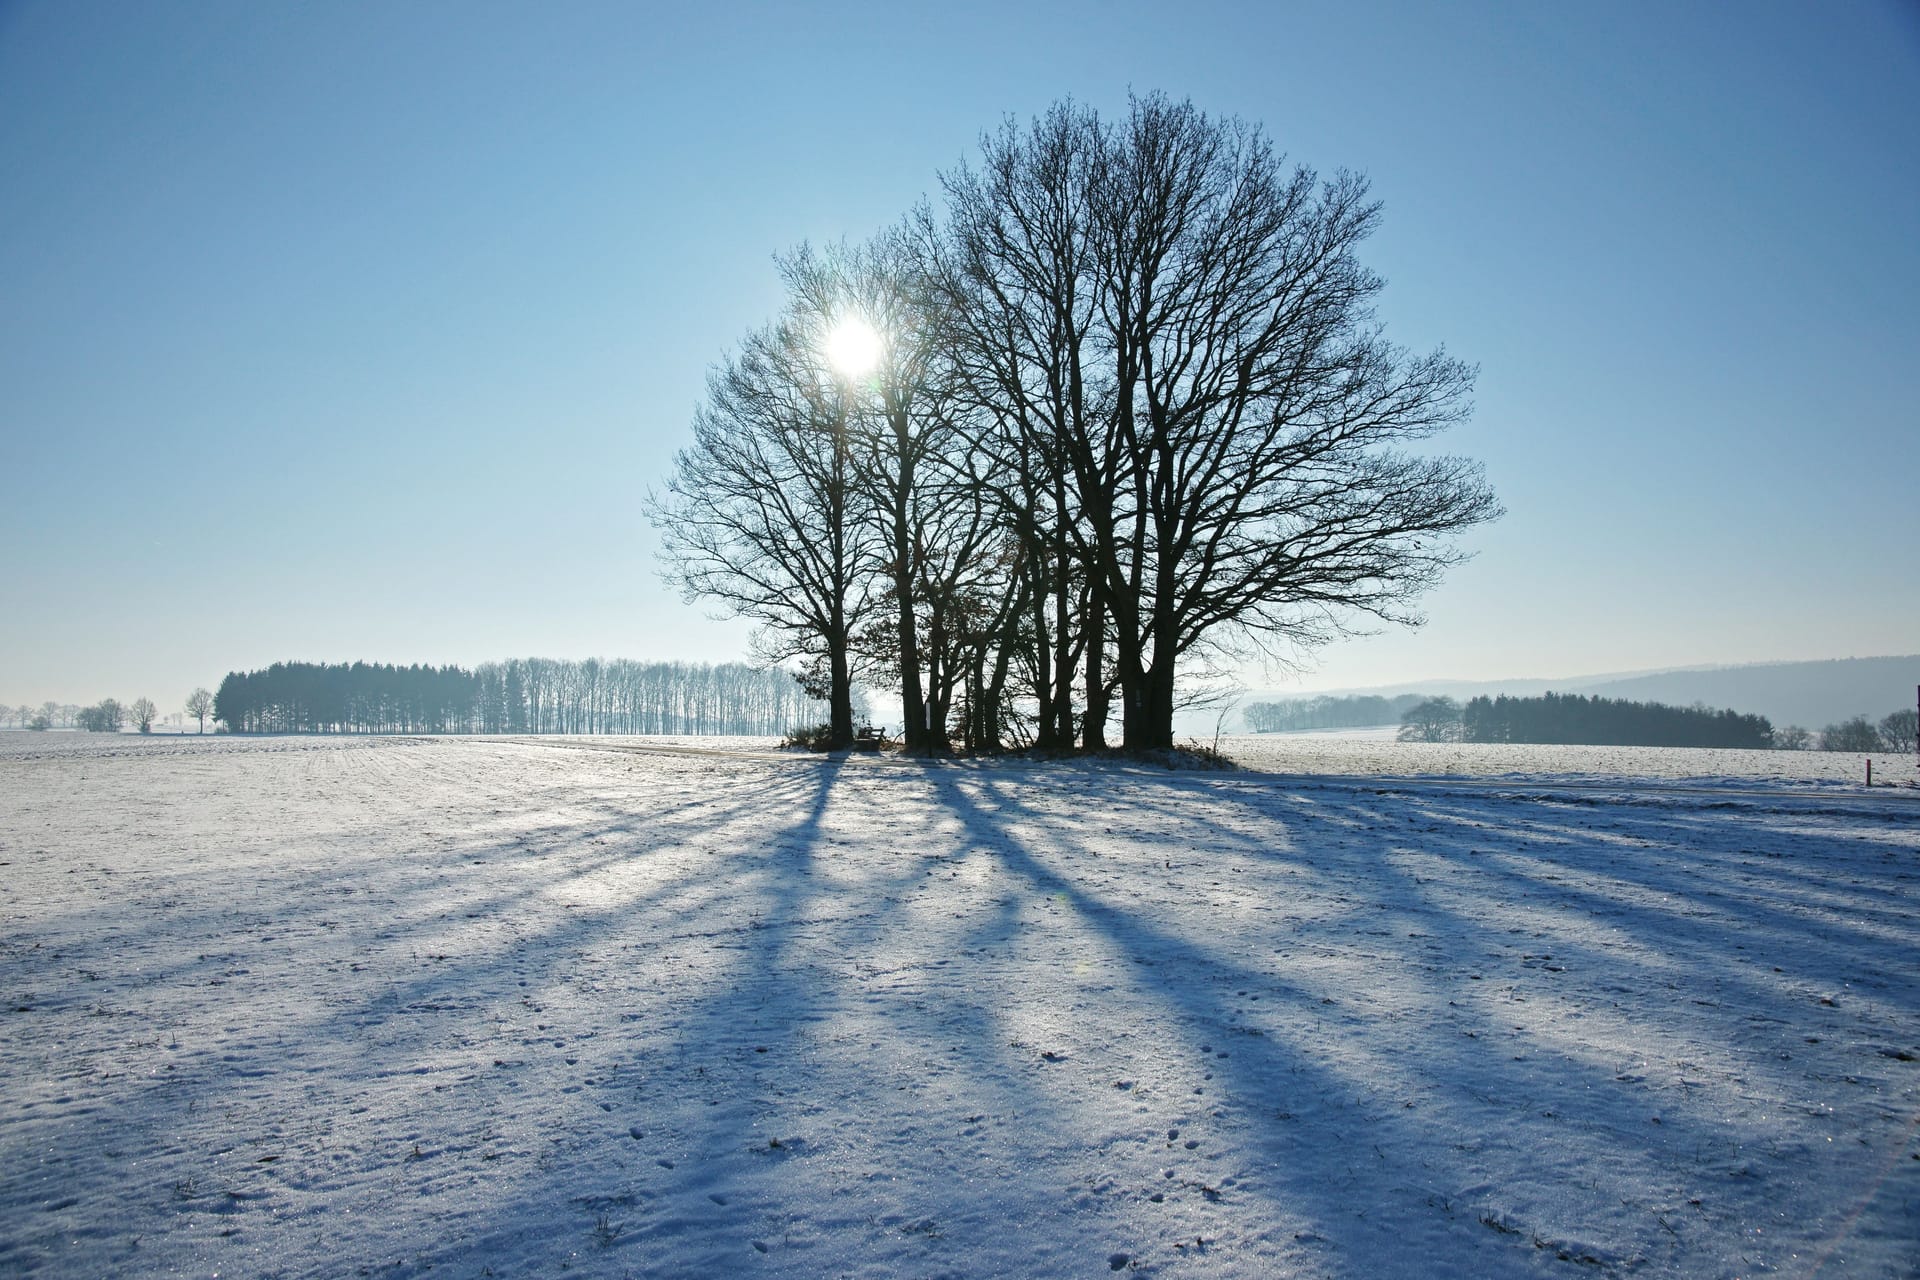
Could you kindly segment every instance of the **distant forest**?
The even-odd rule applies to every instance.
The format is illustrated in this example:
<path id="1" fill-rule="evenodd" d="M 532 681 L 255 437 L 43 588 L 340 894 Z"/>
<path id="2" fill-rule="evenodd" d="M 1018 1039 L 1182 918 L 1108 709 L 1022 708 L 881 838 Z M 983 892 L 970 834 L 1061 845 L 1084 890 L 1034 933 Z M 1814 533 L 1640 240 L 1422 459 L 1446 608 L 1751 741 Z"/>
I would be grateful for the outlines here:
<path id="1" fill-rule="evenodd" d="M 1550 692 L 1541 697 L 1475 697 L 1462 706 L 1447 698 L 1429 699 L 1405 712 L 1401 737 L 1407 740 L 1621 746 L 1668 746 L 1764 749 L 1774 746 L 1772 725 L 1765 717 L 1703 707 L 1684 707 Z"/>
<path id="2" fill-rule="evenodd" d="M 1426 695 L 1414 693 L 1387 697 L 1375 695 L 1327 696 L 1249 704 L 1242 712 L 1248 730 L 1256 733 L 1353 728 L 1397 725 L 1408 710 L 1426 700 Z"/>
<path id="3" fill-rule="evenodd" d="M 485 663 L 470 671 L 456 666 L 279 663 L 260 671 L 227 674 L 214 697 L 213 717 L 240 733 L 774 734 L 823 720 L 825 704 L 809 696 L 790 672 L 740 664 L 643 663 L 623 659 L 570 661 L 534 658 Z"/>

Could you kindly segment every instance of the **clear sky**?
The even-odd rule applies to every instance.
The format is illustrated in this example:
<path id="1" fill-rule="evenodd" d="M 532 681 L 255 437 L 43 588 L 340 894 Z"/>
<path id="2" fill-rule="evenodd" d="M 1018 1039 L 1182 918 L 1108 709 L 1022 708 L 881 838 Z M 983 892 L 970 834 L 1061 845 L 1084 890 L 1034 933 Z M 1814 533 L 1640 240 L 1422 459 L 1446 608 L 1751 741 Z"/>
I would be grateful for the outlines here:
<path id="1" fill-rule="evenodd" d="M 1920 6 L 1898 0 L 1830 3 L 809 5 L 124 3 L 0 2 L 0 700 L 150 698 L 173 710 L 191 687 L 279 659 L 462 662 L 526 654 L 724 660 L 743 655 L 745 626 L 712 621 L 660 585 L 641 499 L 685 441 L 708 367 L 781 302 L 770 256 L 802 242 L 863 237 L 898 219 L 1006 115 L 1025 120 L 1067 95 L 1108 112 L 1153 89 L 1261 123 L 1295 161 L 1368 173 L 1386 216 L 1364 259 L 1389 280 L 1380 310 L 1394 338 L 1479 364 L 1478 414 L 1448 445 L 1483 460 L 1509 515 L 1468 539 L 1477 556 L 1427 600 L 1428 627 L 1331 647 L 1299 688 L 1915 652 L 1920 633 Z"/>

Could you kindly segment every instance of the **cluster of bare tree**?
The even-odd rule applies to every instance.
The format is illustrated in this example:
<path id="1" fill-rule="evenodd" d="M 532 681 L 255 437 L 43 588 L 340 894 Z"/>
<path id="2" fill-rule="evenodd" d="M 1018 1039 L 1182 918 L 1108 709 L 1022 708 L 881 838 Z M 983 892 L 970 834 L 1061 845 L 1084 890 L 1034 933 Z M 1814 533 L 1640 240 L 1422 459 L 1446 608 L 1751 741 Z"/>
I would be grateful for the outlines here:
<path id="1" fill-rule="evenodd" d="M 537 658 L 484 664 L 475 669 L 474 726 L 481 732 L 615 734 L 781 734 L 819 720 L 824 708 L 785 669 L 728 664 L 646 663 L 623 659 L 570 661 Z"/>
<path id="2" fill-rule="evenodd" d="M 1379 695 L 1318 696 L 1248 704 L 1242 712 L 1246 727 L 1253 733 L 1371 727 L 1399 724 L 1404 713 L 1428 699 L 1423 694 L 1401 694 L 1390 697 Z"/>
<path id="3" fill-rule="evenodd" d="M 1891 753 L 1913 754 L 1916 748 L 1916 724 L 1920 717 L 1914 709 L 1901 709 L 1882 718 L 1877 725 L 1866 716 L 1860 715 L 1826 727 L 1818 736 L 1820 750 L 1865 753 L 1880 751 Z M 1812 746 L 1811 735 L 1799 729 L 1799 747 Z"/>
<path id="4" fill-rule="evenodd" d="M 652 504 L 670 581 L 759 622 L 763 658 L 801 660 L 811 687 L 828 701 L 835 741 L 851 739 L 853 680 L 898 682 L 909 749 L 1105 746 L 1115 700 L 1125 747 L 1171 746 L 1177 681 L 1226 653 L 1296 651 L 1340 634 L 1355 617 L 1415 622 L 1410 603 L 1460 557 L 1449 537 L 1499 514 L 1477 464 L 1411 447 L 1466 417 L 1473 370 L 1440 352 L 1416 356 L 1388 343 L 1370 307 L 1382 284 L 1354 255 L 1380 218 L 1363 178 L 1288 168 L 1258 128 L 1155 97 L 1135 100 L 1119 121 L 1071 104 L 983 139 L 980 163 L 943 176 L 944 208 L 924 207 L 867 246 L 797 251 L 781 263 L 791 303 L 714 372 L 688 448 Z"/>
<path id="5" fill-rule="evenodd" d="M 81 709 L 75 721 L 75 727 L 87 732 L 120 732 L 127 718 L 127 710 L 117 699 L 107 698 L 94 705 Z"/>
<path id="6" fill-rule="evenodd" d="M 49 700 L 37 707 L 23 703 L 16 707 L 8 704 L 0 704 L 0 720 L 13 727 L 36 730 L 73 729 L 84 708 L 76 704 L 60 704 Z"/>
<path id="7" fill-rule="evenodd" d="M 150 733 L 160 714 L 158 707 L 147 698 L 141 697 L 128 704 L 109 698 L 85 707 L 74 704 L 59 704 L 49 701 L 37 708 L 25 703 L 16 707 L 0 703 L 0 721 L 27 730 L 77 729 L 90 732 L 118 732 L 130 721 L 141 734 Z"/>
<path id="8" fill-rule="evenodd" d="M 262 671 L 229 674 L 209 702 L 211 715 L 236 733 L 388 733 L 782 734 L 818 718 L 821 708 L 787 671 L 732 664 L 643 663 L 626 660 L 557 660 L 536 658 L 484 664 L 473 670 L 415 665 L 278 663 Z"/>

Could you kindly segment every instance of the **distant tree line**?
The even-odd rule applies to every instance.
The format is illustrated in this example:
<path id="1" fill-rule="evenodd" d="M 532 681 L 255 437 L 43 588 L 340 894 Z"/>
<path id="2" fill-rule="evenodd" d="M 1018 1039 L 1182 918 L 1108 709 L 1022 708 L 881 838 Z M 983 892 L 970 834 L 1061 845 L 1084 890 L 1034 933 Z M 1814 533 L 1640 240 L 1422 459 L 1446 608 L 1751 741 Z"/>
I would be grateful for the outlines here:
<path id="1" fill-rule="evenodd" d="M 1773 728 L 1766 717 L 1698 706 L 1685 708 L 1662 704 L 1549 692 L 1539 697 L 1477 696 L 1461 706 L 1449 698 L 1425 699 L 1402 715 L 1402 740 L 1585 745 L 1704 747 L 1764 749 L 1772 745 Z"/>
<path id="2" fill-rule="evenodd" d="M 1344 633 L 1356 618 L 1418 622 L 1414 602 L 1463 556 L 1455 537 L 1500 513 L 1477 463 L 1436 451 L 1428 442 L 1468 416 L 1475 370 L 1441 350 L 1413 353 L 1387 340 L 1375 306 L 1384 282 L 1358 259 L 1381 214 L 1363 177 L 1290 166 L 1259 127 L 1151 95 L 1113 119 L 1071 102 L 983 137 L 977 162 L 940 176 L 943 195 L 867 245 L 798 250 L 781 261 L 789 305 L 714 369 L 688 445 L 649 504 L 671 582 L 756 623 L 763 656 L 800 662 L 829 705 L 832 740 L 852 739 L 851 686 L 884 680 L 899 690 L 908 749 L 1105 746 L 1114 727 L 1127 748 L 1171 747 L 1174 713 L 1198 673 L 1249 650 L 1306 648 Z"/>
<path id="3" fill-rule="evenodd" d="M 0 720 L 28 730 L 75 729 L 88 732 L 119 732 L 129 721 L 142 733 L 150 733 L 160 711 L 151 701 L 143 697 L 124 705 L 116 699 L 108 698 L 89 706 L 46 702 L 37 708 L 27 704 L 18 706 L 0 705 Z"/>
<path id="4" fill-rule="evenodd" d="M 1426 699 L 1426 694 L 1403 694 L 1390 697 L 1377 695 L 1325 696 L 1249 704 L 1242 712 L 1248 730 L 1257 733 L 1310 730 L 1322 730 L 1397 725 L 1408 710 Z"/>
<path id="5" fill-rule="evenodd" d="M 572 661 L 534 658 L 485 663 L 470 671 L 456 666 L 280 663 L 259 671 L 228 674 L 212 697 L 211 716 L 237 733 L 781 734 L 821 717 L 822 708 L 789 671 L 728 664 L 644 663 L 621 659 Z"/>
<path id="6" fill-rule="evenodd" d="M 47 731 L 55 729 L 76 729 L 89 732 L 119 732 L 129 721 L 142 734 L 151 733 L 155 722 L 162 718 L 159 708 L 149 699 L 141 697 L 126 705 L 110 698 L 86 707 L 49 701 L 38 706 L 0 703 L 0 724 L 33 731 Z M 202 732 L 211 704 L 211 694 L 203 689 L 195 689 L 185 703 L 187 714 L 199 716 Z M 171 720 L 178 724 L 179 716 L 170 716 Z"/>
<path id="7" fill-rule="evenodd" d="M 1915 751 L 1916 723 L 1920 718 L 1914 709 L 1903 709 L 1885 716 L 1877 725 L 1863 714 L 1826 727 L 1818 736 L 1821 750 L 1860 753 L 1882 752 L 1911 754 Z M 1803 739 L 1807 736 L 1804 730 L 1800 730 Z M 1800 745 L 1812 745 L 1803 741 Z"/>
<path id="8" fill-rule="evenodd" d="M 76 704 L 60 704 L 47 700 L 38 707 L 23 703 L 16 707 L 0 703 L 0 715 L 8 723 L 19 728 L 35 730 L 73 729 L 84 708 Z"/>

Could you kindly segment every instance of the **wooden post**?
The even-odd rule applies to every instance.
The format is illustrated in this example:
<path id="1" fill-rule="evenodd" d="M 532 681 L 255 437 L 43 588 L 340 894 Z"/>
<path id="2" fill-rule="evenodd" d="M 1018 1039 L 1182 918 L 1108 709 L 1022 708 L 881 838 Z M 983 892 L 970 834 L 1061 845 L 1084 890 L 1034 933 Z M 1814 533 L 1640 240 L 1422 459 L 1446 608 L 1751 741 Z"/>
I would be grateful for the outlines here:
<path id="1" fill-rule="evenodd" d="M 1871 788 L 1872 782 L 1872 769 L 1871 758 L 1866 759 L 1866 785 Z"/>

